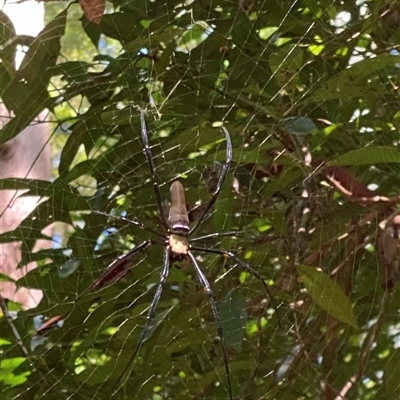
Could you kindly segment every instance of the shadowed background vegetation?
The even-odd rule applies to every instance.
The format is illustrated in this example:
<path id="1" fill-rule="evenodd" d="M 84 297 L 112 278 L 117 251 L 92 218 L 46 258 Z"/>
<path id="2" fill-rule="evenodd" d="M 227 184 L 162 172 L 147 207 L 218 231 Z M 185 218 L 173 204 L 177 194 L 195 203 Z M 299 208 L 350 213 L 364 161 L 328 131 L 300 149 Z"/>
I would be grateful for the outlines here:
<path id="1" fill-rule="evenodd" d="M 400 367 L 399 282 L 399 193 L 400 171 L 399 133 L 400 3 L 395 1 L 324 1 L 192 2 L 110 1 L 99 25 L 88 21 L 76 7 L 50 6 L 45 30 L 25 44 L 29 47 L 22 66 L 17 72 L 9 61 L 18 43 L 11 23 L 1 14 L 0 97 L 15 116 L 1 131 L 0 143 L 5 143 L 34 121 L 39 111 L 48 108 L 55 156 L 53 181 L 1 179 L 0 189 L 18 189 L 47 199 L 14 230 L 0 235 L 0 242 L 22 241 L 20 266 L 35 260 L 39 266 L 19 281 L 17 285 L 43 290 L 43 298 L 38 307 L 24 312 L 18 304 L 4 302 L 0 328 L 2 359 L 1 392 L 9 399 L 228 399 L 227 382 L 220 345 L 207 298 L 191 266 L 183 261 L 172 268 L 145 343 L 122 381 L 118 381 L 132 355 L 159 278 L 163 253 L 162 246 L 154 246 L 132 258 L 131 270 L 119 281 L 103 281 L 97 289 L 86 291 L 114 259 L 152 235 L 116 217 L 125 216 L 163 233 L 140 135 L 139 109 L 145 110 L 157 179 L 167 206 L 171 182 L 177 178 L 183 183 L 191 219 L 210 198 L 226 157 L 222 124 L 231 133 L 234 160 L 220 196 L 196 235 L 236 231 L 235 235 L 210 238 L 203 246 L 231 250 L 264 277 L 273 296 L 274 303 L 258 281 L 224 258 L 208 254 L 197 258 L 213 289 L 223 324 L 234 396 L 238 399 L 398 399 Z M 45 238 L 43 229 L 54 222 L 53 248 L 32 252 L 36 240 Z M 41 325 L 57 315 L 56 324 Z"/>

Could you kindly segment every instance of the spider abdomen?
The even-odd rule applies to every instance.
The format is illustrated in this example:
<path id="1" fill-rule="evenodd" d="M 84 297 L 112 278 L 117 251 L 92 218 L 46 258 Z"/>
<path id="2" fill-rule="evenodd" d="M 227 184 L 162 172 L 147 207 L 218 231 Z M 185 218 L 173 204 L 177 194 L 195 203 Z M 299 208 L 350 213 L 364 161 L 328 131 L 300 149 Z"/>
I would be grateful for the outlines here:
<path id="1" fill-rule="evenodd" d="M 171 206 L 169 212 L 168 223 L 172 232 L 178 234 L 182 233 L 183 235 L 187 235 L 189 232 L 189 219 L 187 210 L 183 185 L 178 181 L 174 181 L 171 185 L 170 190 L 170 194 Z"/>

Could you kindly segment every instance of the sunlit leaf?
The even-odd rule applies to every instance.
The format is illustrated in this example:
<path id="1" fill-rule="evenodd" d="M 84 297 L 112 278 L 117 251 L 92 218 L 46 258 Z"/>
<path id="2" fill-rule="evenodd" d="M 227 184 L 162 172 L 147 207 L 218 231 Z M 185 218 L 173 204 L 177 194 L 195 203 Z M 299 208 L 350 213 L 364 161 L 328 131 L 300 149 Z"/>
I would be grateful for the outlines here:
<path id="1" fill-rule="evenodd" d="M 372 165 L 382 163 L 396 163 L 400 164 L 400 152 L 393 147 L 381 146 L 370 146 L 350 151 L 335 158 L 328 163 L 331 165 Z"/>
<path id="2" fill-rule="evenodd" d="M 358 324 L 351 304 L 349 300 L 345 295 L 343 291 L 337 283 L 331 279 L 323 272 L 311 267 L 303 266 L 298 266 L 297 268 L 301 281 L 307 289 L 308 293 L 317 304 L 326 312 L 331 316 L 342 322 L 347 324 L 356 329 L 358 329 Z"/>

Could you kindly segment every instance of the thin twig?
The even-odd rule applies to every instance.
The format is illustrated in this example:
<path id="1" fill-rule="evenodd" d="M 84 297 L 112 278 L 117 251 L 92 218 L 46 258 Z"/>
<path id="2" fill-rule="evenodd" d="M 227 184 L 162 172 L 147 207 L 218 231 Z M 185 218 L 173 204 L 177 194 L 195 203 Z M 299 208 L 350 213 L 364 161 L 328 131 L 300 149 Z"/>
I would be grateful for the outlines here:
<path id="1" fill-rule="evenodd" d="M 341 400 L 345 399 L 347 393 L 360 378 L 363 375 L 366 368 L 371 349 L 375 343 L 376 334 L 379 330 L 383 321 L 383 318 L 385 306 L 390 296 L 390 292 L 386 291 L 382 302 L 382 306 L 378 318 L 369 335 L 364 341 L 364 345 L 361 351 L 357 368 L 353 375 L 350 378 L 343 386 L 335 400 Z"/>
<path id="2" fill-rule="evenodd" d="M 366 196 L 362 197 L 358 197 L 354 196 L 352 192 L 347 189 L 337 180 L 329 176 L 324 177 L 349 201 L 358 203 L 363 204 L 374 204 L 378 203 L 391 204 L 400 204 L 400 196 L 391 197 L 381 196 L 377 195 L 377 196 L 366 197 Z"/>
<path id="3" fill-rule="evenodd" d="M 9 312 L 6 299 L 2 296 L 0 294 L 0 307 L 5 317 L 7 325 L 8 325 L 15 339 L 16 344 L 20 351 L 22 355 L 26 358 L 30 365 L 32 365 L 32 364 L 29 359 L 29 353 L 27 349 L 23 343 L 22 339 L 18 331 L 13 322 L 13 319 Z"/>

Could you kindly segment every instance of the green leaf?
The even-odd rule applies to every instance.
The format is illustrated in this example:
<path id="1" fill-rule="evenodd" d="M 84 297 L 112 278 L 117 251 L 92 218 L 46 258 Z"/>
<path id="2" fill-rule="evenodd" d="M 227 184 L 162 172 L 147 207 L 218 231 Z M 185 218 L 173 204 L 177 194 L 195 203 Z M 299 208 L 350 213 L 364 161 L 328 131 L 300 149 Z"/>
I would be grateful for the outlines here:
<path id="1" fill-rule="evenodd" d="M 28 179 L 18 178 L 9 178 L 5 179 L 0 179 L 0 190 L 28 190 L 31 196 L 35 195 L 43 197 L 51 196 L 54 192 L 54 188 L 52 188 L 52 183 L 47 181 L 39 180 Z"/>
<path id="2" fill-rule="evenodd" d="M 280 86 L 287 91 L 294 90 L 296 87 L 299 77 L 299 71 L 303 64 L 303 50 L 299 47 L 293 44 L 284 46 L 270 56 L 269 64 L 274 78 Z"/>
<path id="3" fill-rule="evenodd" d="M 2 46 L 5 44 L 16 35 L 15 29 L 13 24 L 9 17 L 1 10 L 0 11 L 0 45 Z"/>
<path id="4" fill-rule="evenodd" d="M 52 101 L 49 97 L 47 90 L 51 75 L 50 69 L 56 64 L 61 48 L 60 39 L 64 34 L 67 14 L 67 10 L 64 10 L 47 25 L 32 42 L 23 60 L 19 69 L 15 75 L 13 82 L 9 85 L 3 95 L 4 102 L 9 111 L 13 111 L 15 116 L 0 132 L 1 133 L 0 144 L 8 141 L 29 125 L 36 116 L 45 108 L 50 108 Z"/>
<path id="5" fill-rule="evenodd" d="M 400 56 L 386 54 L 382 54 L 374 58 L 365 59 L 352 65 L 350 68 L 345 69 L 326 81 L 322 88 L 317 89 L 304 103 L 317 102 L 326 102 L 327 100 L 338 99 L 342 101 L 347 101 L 355 97 L 377 96 L 387 92 L 387 88 L 377 80 L 367 80 L 370 75 L 379 71 L 387 67 L 395 68 L 396 63 L 400 63 Z"/>
<path id="6" fill-rule="evenodd" d="M 386 391 L 387 400 L 395 400 L 399 399 L 400 393 L 400 383 L 399 379 L 400 375 L 400 350 L 396 348 L 390 355 L 385 366 L 384 371 L 384 379 Z"/>
<path id="7" fill-rule="evenodd" d="M 328 163 L 333 166 L 343 165 L 372 165 L 382 163 L 400 163 L 400 153 L 395 147 L 381 146 L 368 146 L 370 147 L 365 147 L 355 150 L 350 151 L 335 158 Z"/>
<path id="8" fill-rule="evenodd" d="M 102 120 L 99 116 L 99 111 L 101 108 L 93 106 L 86 114 L 81 116 L 80 120 L 71 127 L 71 132 L 61 154 L 60 160 L 59 171 L 60 175 L 65 174 L 70 170 L 74 160 L 82 144 L 85 148 L 86 152 L 89 152 L 98 137 L 106 134 L 109 128 L 105 127 Z M 92 129 L 87 129 L 89 125 Z"/>
<path id="9" fill-rule="evenodd" d="M 10 84 L 12 82 L 12 78 L 9 72 L 4 63 L 0 63 L 0 80 L 1 84 L 0 89 L 0 97 L 2 96 L 4 92 Z"/>
<path id="10" fill-rule="evenodd" d="M 312 267 L 304 266 L 298 266 L 297 271 L 301 280 L 315 303 L 319 305 L 323 310 L 336 319 L 356 329 L 359 329 L 356 317 L 355 317 L 351 303 L 342 290 L 339 285 L 323 272 Z"/>
<path id="11" fill-rule="evenodd" d="M 103 15 L 101 22 L 99 26 L 102 33 L 105 35 L 115 39 L 122 43 L 126 43 L 134 40 L 139 39 L 139 42 L 143 41 L 142 37 L 146 38 L 145 32 L 144 28 L 140 24 L 137 17 L 134 13 L 130 12 L 116 12 L 112 14 L 107 14 Z M 135 49 L 139 51 L 139 48 Z"/>
<path id="12" fill-rule="evenodd" d="M 98 24 L 91 22 L 83 15 L 81 19 L 82 26 L 84 30 L 94 46 L 95 46 L 97 50 L 99 43 L 99 41 L 101 36 L 101 32 L 99 28 Z"/>
<path id="13" fill-rule="evenodd" d="M 1 360 L 0 365 L 1 374 L 0 375 L 0 381 L 6 384 L 11 386 L 15 386 L 20 385 L 26 381 L 27 381 L 27 377 L 32 373 L 28 371 L 18 374 L 15 373 L 15 370 L 22 364 L 26 361 L 24 357 L 16 357 L 12 358 L 8 358 Z"/>
<path id="14" fill-rule="evenodd" d="M 64 10 L 49 23 L 45 27 L 32 42 L 24 58 L 18 71 L 18 79 L 24 79 L 31 84 L 30 85 L 33 89 L 35 81 L 43 87 L 49 82 L 43 79 L 44 76 L 49 77 L 49 69 L 55 65 L 60 52 L 61 45 L 60 40 L 64 34 L 67 15 L 67 10 Z"/>
<path id="15" fill-rule="evenodd" d="M 299 136 L 303 136 L 313 132 L 317 127 L 316 126 L 310 118 L 306 117 L 297 117 L 295 118 L 287 118 L 283 120 L 283 124 L 286 131 L 290 134 Z"/>
<path id="16" fill-rule="evenodd" d="M 7 87 L 6 82 L 4 79 L 6 73 L 11 74 L 15 71 L 15 63 L 16 51 L 17 43 L 12 40 L 16 35 L 15 29 L 13 23 L 9 18 L 4 12 L 0 10 L 0 57 L 1 61 L 0 68 L 0 80 L 1 84 L 0 91 L 0 97 Z"/>
<path id="17" fill-rule="evenodd" d="M 2 273 L 0 273 L 0 282 L 15 282 L 15 280 L 8 276 Z"/>

